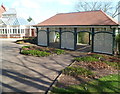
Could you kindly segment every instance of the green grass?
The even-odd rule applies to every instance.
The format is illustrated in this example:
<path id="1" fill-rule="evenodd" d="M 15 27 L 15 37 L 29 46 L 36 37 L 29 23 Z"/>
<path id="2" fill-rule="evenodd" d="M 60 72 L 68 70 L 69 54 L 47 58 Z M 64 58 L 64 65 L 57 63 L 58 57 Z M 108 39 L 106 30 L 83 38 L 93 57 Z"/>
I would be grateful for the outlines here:
<path id="1" fill-rule="evenodd" d="M 109 92 L 106 94 L 111 93 L 118 94 L 119 91 L 120 93 L 120 87 L 117 85 L 120 84 L 120 81 L 117 79 L 120 78 L 120 75 L 116 74 L 113 75 L 109 75 L 96 80 L 90 82 L 85 84 L 76 85 L 72 85 L 66 88 L 63 88 L 55 87 L 52 89 L 52 93 L 59 94 L 63 94 L 61 93 L 68 94 L 87 94 L 85 93 L 90 94 L 94 93 L 97 94 L 103 94 L 105 92 Z"/>
<path id="2" fill-rule="evenodd" d="M 79 66 L 73 66 L 75 67 L 70 66 L 66 68 L 62 71 L 63 73 L 64 74 L 73 76 L 77 77 L 75 76 L 81 75 L 85 76 L 94 75 L 92 74 L 94 73 L 89 70 Z"/>
<path id="3" fill-rule="evenodd" d="M 37 48 L 33 46 L 23 46 L 21 50 L 21 54 L 27 55 L 40 56 L 38 57 L 43 56 L 49 56 L 51 54 L 58 54 L 58 55 L 66 53 L 65 52 L 65 51 L 60 49 L 56 49 L 44 48 Z M 31 48 L 29 49 L 24 49 L 26 48 Z"/>
<path id="4" fill-rule="evenodd" d="M 22 50 L 21 53 L 25 55 L 31 55 L 40 57 L 40 56 L 44 57 L 45 56 L 49 56 L 50 54 L 50 53 L 42 51 L 34 50 Z"/>
<path id="5" fill-rule="evenodd" d="M 30 48 L 32 46 L 23 46 L 22 49 L 26 48 Z"/>
<path id="6" fill-rule="evenodd" d="M 66 53 L 64 52 L 66 51 L 59 49 L 55 49 L 55 51 L 54 52 L 59 55 L 60 54 Z"/>
<path id="7" fill-rule="evenodd" d="M 92 54 L 91 56 L 95 58 L 103 58 L 103 55 L 97 54 Z"/>
<path id="8" fill-rule="evenodd" d="M 110 66 L 120 70 L 120 64 L 117 62 L 113 62 L 103 61 Z"/>
<path id="9" fill-rule="evenodd" d="M 75 61 L 79 61 L 90 62 L 98 61 L 100 60 L 96 58 L 91 56 L 88 56 L 84 57 L 78 57 L 74 58 Z"/>

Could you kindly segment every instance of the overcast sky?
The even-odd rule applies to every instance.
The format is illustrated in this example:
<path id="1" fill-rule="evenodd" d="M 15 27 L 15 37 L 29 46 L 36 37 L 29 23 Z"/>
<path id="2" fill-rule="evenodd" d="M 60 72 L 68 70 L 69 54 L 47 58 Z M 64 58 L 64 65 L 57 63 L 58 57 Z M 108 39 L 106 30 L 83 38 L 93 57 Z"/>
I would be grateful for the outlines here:
<path id="1" fill-rule="evenodd" d="M 36 23 L 38 23 L 45 20 L 46 19 L 47 19 L 52 16 L 58 13 L 62 13 L 73 12 L 75 11 L 75 4 L 79 1 L 86 1 L 84 0 L 2 0 L 2 1 L 0 0 L 0 4 L 2 4 L 3 2 L 3 4 L 7 9 L 10 8 L 15 8 L 17 12 L 17 15 L 26 19 L 29 17 L 29 16 L 33 18 Z M 88 0 L 91 1 L 107 1 L 105 0 Z M 114 2 L 118 2 L 120 0 L 114 0 Z M 113 1 L 111 0 L 106 0 L 109 1 Z"/>

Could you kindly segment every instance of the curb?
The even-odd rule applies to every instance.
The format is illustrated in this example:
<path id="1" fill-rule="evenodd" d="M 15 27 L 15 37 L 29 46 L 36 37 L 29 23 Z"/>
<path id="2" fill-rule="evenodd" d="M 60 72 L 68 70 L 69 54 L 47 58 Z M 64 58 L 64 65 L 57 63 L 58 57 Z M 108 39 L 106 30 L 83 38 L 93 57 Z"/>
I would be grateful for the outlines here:
<path id="1" fill-rule="evenodd" d="M 62 75 L 62 71 L 61 70 L 58 76 L 57 76 L 50 86 L 45 93 L 46 94 L 50 94 L 53 87 L 55 86 Z M 76 62 L 75 60 L 74 62 L 73 62 L 66 67 L 70 66 Z M 66 68 L 65 66 L 64 70 Z"/>

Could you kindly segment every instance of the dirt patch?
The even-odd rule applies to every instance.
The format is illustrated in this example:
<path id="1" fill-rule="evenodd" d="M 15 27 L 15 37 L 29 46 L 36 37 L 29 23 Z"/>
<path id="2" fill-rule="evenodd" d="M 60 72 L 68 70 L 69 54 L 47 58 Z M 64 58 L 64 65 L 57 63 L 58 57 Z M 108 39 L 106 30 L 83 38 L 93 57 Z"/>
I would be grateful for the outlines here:
<path id="1" fill-rule="evenodd" d="M 120 58 L 114 57 L 110 56 L 112 57 L 106 57 L 107 59 L 107 61 L 112 62 L 116 62 L 120 63 Z"/>
<path id="2" fill-rule="evenodd" d="M 105 63 L 100 61 L 101 62 L 88 62 L 90 63 L 86 62 L 76 62 L 75 65 L 78 65 L 93 71 L 94 73 L 95 71 L 95 77 L 93 78 L 99 78 L 103 76 L 109 75 L 110 74 L 114 74 L 115 72 L 115 75 L 118 71 L 118 70 L 110 66 Z"/>
<path id="3" fill-rule="evenodd" d="M 119 70 L 109 65 L 104 62 L 105 61 L 114 62 L 112 63 L 116 62 L 120 62 L 120 58 L 117 58 L 113 56 L 104 56 L 104 58 L 100 58 L 99 57 L 100 61 L 94 62 L 87 62 L 81 61 L 79 62 L 75 61 L 72 65 L 73 66 L 78 66 L 91 70 L 93 73 L 94 71 L 94 76 L 82 76 L 80 75 L 77 77 L 72 76 L 63 74 L 62 75 L 59 79 L 57 85 L 59 87 L 63 87 L 65 88 L 70 85 L 78 85 L 82 83 L 85 83 L 92 80 L 100 78 L 104 76 L 106 76 L 112 74 L 118 74 L 118 72 Z M 85 56 L 87 55 L 82 55 Z"/>
<path id="4" fill-rule="evenodd" d="M 56 48 L 51 48 L 39 46 L 30 46 L 27 48 L 22 48 L 25 50 L 35 50 L 48 51 L 54 51 L 55 49 Z"/>

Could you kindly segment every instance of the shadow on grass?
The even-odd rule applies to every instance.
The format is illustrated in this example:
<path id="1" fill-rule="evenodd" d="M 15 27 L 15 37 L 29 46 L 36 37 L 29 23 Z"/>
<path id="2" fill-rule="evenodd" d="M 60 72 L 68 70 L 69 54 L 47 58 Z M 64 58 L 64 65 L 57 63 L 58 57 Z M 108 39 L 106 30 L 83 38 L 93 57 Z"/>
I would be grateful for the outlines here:
<path id="1" fill-rule="evenodd" d="M 113 79 L 109 79 L 108 81 L 101 81 L 101 79 L 97 79 L 91 82 L 84 82 L 84 84 L 76 85 L 71 85 L 66 87 L 66 85 L 64 88 L 54 87 L 52 90 L 52 92 L 56 94 L 56 93 L 59 94 L 65 93 L 68 94 L 90 94 L 94 93 L 97 94 L 101 94 L 105 93 L 106 94 L 111 93 L 118 94 L 120 91 L 120 87 L 119 86 L 120 82 L 117 78 L 117 80 Z"/>

